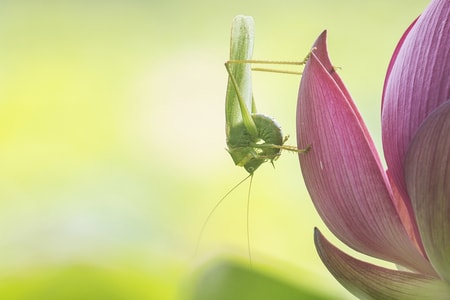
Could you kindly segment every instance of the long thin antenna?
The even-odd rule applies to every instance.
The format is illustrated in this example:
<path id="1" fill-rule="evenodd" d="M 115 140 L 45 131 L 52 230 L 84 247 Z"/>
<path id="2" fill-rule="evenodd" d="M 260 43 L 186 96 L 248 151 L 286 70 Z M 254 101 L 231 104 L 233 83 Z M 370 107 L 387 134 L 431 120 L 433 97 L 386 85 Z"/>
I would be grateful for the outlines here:
<path id="1" fill-rule="evenodd" d="M 251 249 L 250 242 L 250 230 L 249 221 L 250 203 L 250 198 L 252 185 L 253 177 L 253 173 L 248 176 L 252 177 L 250 179 L 250 183 L 248 191 L 247 200 L 247 239 L 248 253 L 250 265 L 251 267 L 253 266 L 252 261 Z"/>
<path id="2" fill-rule="evenodd" d="M 230 189 L 215 205 L 211 210 L 208 215 L 203 224 L 197 241 L 195 250 L 194 255 L 194 257 L 197 256 L 198 251 L 201 240 L 205 229 L 208 222 L 212 215 L 219 206 L 228 195 L 230 194 L 238 187 L 250 177 L 253 178 L 251 173 L 250 174 Z"/>

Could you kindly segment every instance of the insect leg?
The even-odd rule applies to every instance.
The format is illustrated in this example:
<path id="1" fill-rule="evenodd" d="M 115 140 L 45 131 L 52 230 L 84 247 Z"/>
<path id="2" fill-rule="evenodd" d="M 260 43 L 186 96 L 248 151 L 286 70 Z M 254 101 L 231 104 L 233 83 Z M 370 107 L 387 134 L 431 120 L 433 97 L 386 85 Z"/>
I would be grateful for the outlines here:
<path id="1" fill-rule="evenodd" d="M 253 179 L 253 174 L 254 173 L 250 174 L 250 183 L 248 191 L 247 200 L 247 240 L 248 254 L 249 258 L 250 266 L 252 266 L 252 258 L 250 240 L 250 228 L 249 221 L 250 203 L 250 198 L 252 185 Z"/>
<path id="2" fill-rule="evenodd" d="M 250 177 L 252 178 L 252 174 L 250 174 L 230 189 L 214 206 L 209 213 L 202 225 L 197 241 L 195 250 L 194 255 L 195 256 L 197 255 L 201 240 L 203 236 L 204 231 L 211 217 L 216 210 L 225 199 L 237 188 Z"/>
<path id="3" fill-rule="evenodd" d="M 225 67 L 228 73 L 232 83 L 235 89 L 241 111 L 244 124 L 249 133 L 253 136 L 257 136 L 258 135 L 258 131 L 256 126 L 250 113 L 245 104 L 245 102 L 239 90 L 239 88 L 235 78 L 234 77 L 231 71 L 229 66 L 229 62 L 225 62 Z"/>

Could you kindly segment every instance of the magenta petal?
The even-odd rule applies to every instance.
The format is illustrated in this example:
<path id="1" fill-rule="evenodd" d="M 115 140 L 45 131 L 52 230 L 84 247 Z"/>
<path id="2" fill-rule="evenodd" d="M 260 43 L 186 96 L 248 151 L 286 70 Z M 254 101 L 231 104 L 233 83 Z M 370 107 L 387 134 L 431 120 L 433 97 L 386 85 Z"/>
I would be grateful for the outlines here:
<path id="1" fill-rule="evenodd" d="M 307 154 L 299 155 L 304 180 L 315 206 L 325 223 L 336 236 L 351 247 L 365 254 L 394 262 L 427 274 L 435 274 L 429 263 L 420 253 L 408 236 L 391 199 L 391 192 L 388 186 L 386 175 L 382 169 L 373 144 L 368 137 L 367 131 L 347 93 L 342 91 L 341 84 L 329 73 L 336 75 L 330 65 L 326 68 L 318 58 L 326 55 L 326 50 L 322 46 L 326 37 L 323 33 L 316 43 L 316 47 L 305 67 L 300 87 L 297 111 L 297 138 L 299 148 L 312 147 Z"/>
<path id="2" fill-rule="evenodd" d="M 419 229 L 425 249 L 431 262 L 441 277 L 450 283 L 450 100 L 443 104 L 430 115 L 419 129 L 412 142 L 406 158 L 405 171 L 406 183 L 416 216 Z"/>
<path id="3" fill-rule="evenodd" d="M 327 49 L 326 40 L 327 33 L 325 30 L 314 43 L 313 48 L 320 51 L 314 51 L 316 58 L 322 65 L 324 69 L 328 70 L 329 74 L 332 78 L 334 82 L 338 87 L 343 96 L 347 101 L 347 103 L 353 111 L 360 124 L 362 124 L 361 129 L 363 132 L 371 147 L 370 147 L 378 161 L 381 168 L 381 163 L 378 158 L 376 149 L 371 138 L 370 134 L 364 124 L 364 122 L 350 94 L 339 76 L 335 70 L 329 58 Z"/>
<path id="4" fill-rule="evenodd" d="M 314 237 L 317 251 L 323 262 L 336 279 L 349 291 L 359 298 L 364 299 L 435 299 L 447 299 L 450 292 L 450 286 L 439 280 L 433 277 L 420 274 L 387 269 L 364 262 L 358 260 L 346 254 L 334 246 L 323 237 L 319 230 L 316 229 Z"/>
<path id="5" fill-rule="evenodd" d="M 387 82 L 389 81 L 389 77 L 396 60 L 398 54 L 402 46 L 404 41 L 415 24 L 417 20 L 417 19 L 413 21 L 413 22 L 407 29 L 402 36 L 396 47 L 389 63 L 387 71 L 383 88 L 382 102 L 382 106 L 383 108 L 384 100 L 384 96 L 386 88 Z"/>
<path id="6" fill-rule="evenodd" d="M 412 139 L 418 128 L 431 112 L 450 97 L 450 4 L 449 0 L 434 0 L 401 39 L 388 69 L 385 85 L 382 113 L 382 124 L 383 146 L 387 164 L 393 181 L 398 187 L 399 192 L 405 200 L 406 204 L 412 216 L 412 209 L 407 196 L 404 179 L 403 166 L 406 152 Z"/>

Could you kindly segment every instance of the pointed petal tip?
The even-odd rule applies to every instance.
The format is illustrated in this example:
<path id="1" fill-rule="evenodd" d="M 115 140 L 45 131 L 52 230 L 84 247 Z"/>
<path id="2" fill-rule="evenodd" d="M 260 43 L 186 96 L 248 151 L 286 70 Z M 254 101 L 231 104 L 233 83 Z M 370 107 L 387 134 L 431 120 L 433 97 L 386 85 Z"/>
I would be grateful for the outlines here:
<path id="1" fill-rule="evenodd" d="M 318 60 L 322 62 L 322 64 L 327 65 L 329 61 L 327 47 L 327 32 L 325 29 L 318 37 L 313 44 L 311 51 L 312 55 L 317 57 Z"/>
<path id="2" fill-rule="evenodd" d="M 352 100 L 347 97 L 333 75 L 325 68 L 324 61 L 313 55 L 305 69 L 299 92 L 297 112 L 297 140 L 299 149 L 312 144 L 312 150 L 306 155 L 300 155 L 299 158 L 304 180 L 314 205 L 327 226 L 339 239 L 355 250 L 372 256 L 405 265 L 411 268 L 425 271 L 431 268 L 414 246 L 401 223 L 396 210 L 392 203 L 387 181 L 374 145 L 363 122 Z M 328 59 L 327 64 L 332 67 Z"/>
<path id="3" fill-rule="evenodd" d="M 319 42 L 325 42 L 327 37 L 327 30 L 323 30 L 320 34 L 316 40 L 313 45 L 313 47 Z"/>

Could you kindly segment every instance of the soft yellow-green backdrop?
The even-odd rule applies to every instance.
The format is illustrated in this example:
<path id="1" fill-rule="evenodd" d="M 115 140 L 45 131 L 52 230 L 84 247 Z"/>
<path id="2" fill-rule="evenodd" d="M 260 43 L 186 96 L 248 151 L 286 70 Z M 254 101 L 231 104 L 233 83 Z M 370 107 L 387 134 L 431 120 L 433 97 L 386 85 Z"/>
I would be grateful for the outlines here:
<path id="1" fill-rule="evenodd" d="M 345 0 L 217 1 L 198 0 L 108 1 L 11 1 L 0 1 L 0 299 L 178 299 L 186 294 L 195 275 L 217 257 L 234 257 L 247 264 L 246 227 L 246 184 L 232 194 L 211 219 L 201 242 L 197 256 L 193 257 L 195 244 L 202 222 L 215 202 L 246 174 L 243 169 L 235 167 L 225 150 L 224 115 L 224 97 L 227 77 L 223 64 L 227 57 L 231 21 L 236 14 L 253 15 L 256 23 L 255 59 L 302 60 L 320 31 L 328 29 L 330 55 L 351 92 L 380 148 L 380 97 L 386 67 L 396 43 L 405 29 L 427 4 L 428 0 L 374 1 Z M 286 152 L 276 163 L 275 171 L 268 163 L 254 177 L 250 217 L 252 251 L 255 265 L 294 284 L 326 290 L 337 297 L 351 297 L 329 274 L 316 255 L 312 239 L 313 226 L 326 229 L 316 214 L 304 186 L 296 156 Z M 259 110 L 276 117 L 295 145 L 295 109 L 299 78 L 295 76 L 260 73 L 254 75 L 254 92 Z"/>

